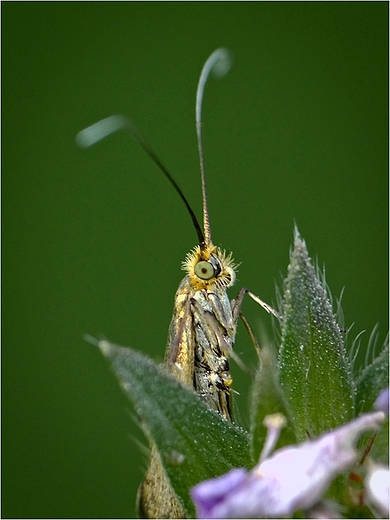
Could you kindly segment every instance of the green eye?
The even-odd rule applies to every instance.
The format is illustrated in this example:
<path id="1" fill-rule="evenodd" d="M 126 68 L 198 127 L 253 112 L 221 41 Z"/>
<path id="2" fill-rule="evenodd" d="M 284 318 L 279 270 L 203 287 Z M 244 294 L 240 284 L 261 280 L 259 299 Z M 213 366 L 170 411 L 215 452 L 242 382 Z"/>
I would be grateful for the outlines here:
<path id="1" fill-rule="evenodd" d="M 200 278 L 206 280 L 208 280 L 215 276 L 215 271 L 211 263 L 208 262 L 203 260 L 204 261 L 199 261 L 195 267 L 195 274 Z"/>

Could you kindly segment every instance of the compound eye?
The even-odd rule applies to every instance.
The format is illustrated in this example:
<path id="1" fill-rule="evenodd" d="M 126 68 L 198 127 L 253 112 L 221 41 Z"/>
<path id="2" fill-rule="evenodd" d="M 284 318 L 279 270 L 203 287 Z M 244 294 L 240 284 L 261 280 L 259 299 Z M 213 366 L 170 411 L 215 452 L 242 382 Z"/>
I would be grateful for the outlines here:
<path id="1" fill-rule="evenodd" d="M 204 280 L 208 280 L 215 276 L 215 271 L 213 265 L 209 262 L 202 260 L 197 263 L 194 270 L 196 275 L 200 278 Z"/>

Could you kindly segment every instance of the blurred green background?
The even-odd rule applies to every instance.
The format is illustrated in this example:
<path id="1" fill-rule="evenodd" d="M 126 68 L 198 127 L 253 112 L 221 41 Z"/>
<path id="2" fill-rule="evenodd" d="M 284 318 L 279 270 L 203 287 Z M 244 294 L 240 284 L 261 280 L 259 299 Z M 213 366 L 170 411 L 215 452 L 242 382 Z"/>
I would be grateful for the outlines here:
<path id="1" fill-rule="evenodd" d="M 155 3 L 65 2 L 2 3 L 3 115 L 2 123 L 3 243 L 3 349 L 2 517 L 134 517 L 135 495 L 148 459 L 133 439 L 147 443 L 132 418 L 134 412 L 98 350 L 82 339 L 86 333 L 131 346 L 162 361 L 176 288 L 183 275 L 179 266 L 197 239 L 189 218 L 175 191 L 134 141 L 121 133 L 85 151 L 75 147 L 74 135 L 90 123 L 117 112 L 131 116 L 170 169 L 199 215 L 201 210 L 200 182 L 194 120 L 195 89 L 201 68 L 211 51 L 226 45 L 234 54 L 234 67 L 225 79 L 207 84 L 204 107 L 204 141 L 213 242 L 233 251 L 235 260 L 241 263 L 235 293 L 244 285 L 269 303 L 275 303 L 275 286 L 285 276 L 295 220 L 313 258 L 326 263 L 327 280 L 335 297 L 345 288 L 343 303 L 346 328 L 354 323 L 351 338 L 364 329 L 362 352 L 374 325 L 379 322 L 379 343 L 384 342 L 388 321 L 388 2 Z M 244 302 L 244 312 L 258 335 L 272 334 L 271 319 L 251 300 Z M 237 366 L 232 367 L 243 422 L 246 426 L 248 387 Z M 236 349 L 244 360 L 252 359 L 253 346 L 240 325 Z"/>

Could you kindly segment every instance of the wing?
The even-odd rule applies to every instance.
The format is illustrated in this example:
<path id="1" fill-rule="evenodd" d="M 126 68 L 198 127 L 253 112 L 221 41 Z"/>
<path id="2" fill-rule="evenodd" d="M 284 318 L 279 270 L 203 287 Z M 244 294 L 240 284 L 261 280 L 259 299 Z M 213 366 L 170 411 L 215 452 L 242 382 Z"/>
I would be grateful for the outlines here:
<path id="1" fill-rule="evenodd" d="M 165 356 L 165 363 L 168 369 L 180 380 L 188 386 L 193 387 L 194 364 L 195 336 L 193 324 L 193 318 L 191 310 L 191 299 L 194 293 L 187 276 L 182 281 L 176 293 L 174 310 L 170 326 Z"/>

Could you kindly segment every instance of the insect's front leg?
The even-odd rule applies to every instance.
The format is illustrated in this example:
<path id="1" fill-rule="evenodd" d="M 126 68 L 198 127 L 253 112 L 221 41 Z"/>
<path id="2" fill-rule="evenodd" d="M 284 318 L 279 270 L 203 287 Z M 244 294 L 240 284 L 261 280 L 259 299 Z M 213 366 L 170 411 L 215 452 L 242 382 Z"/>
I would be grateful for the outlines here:
<path id="1" fill-rule="evenodd" d="M 235 299 L 231 301 L 231 305 L 233 321 L 236 325 L 240 315 L 242 303 L 245 295 L 248 291 L 244 286 L 243 288 L 241 288 L 236 298 Z"/>
<path id="2" fill-rule="evenodd" d="M 265 302 L 246 288 L 244 287 L 240 289 L 240 290 L 236 298 L 231 301 L 232 314 L 234 323 L 237 323 L 241 310 L 243 299 L 245 294 L 247 294 L 255 301 L 265 310 L 270 314 L 274 315 L 279 321 L 283 318 L 278 312 Z"/>

